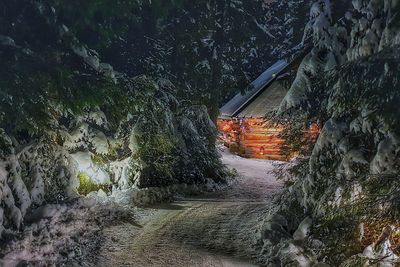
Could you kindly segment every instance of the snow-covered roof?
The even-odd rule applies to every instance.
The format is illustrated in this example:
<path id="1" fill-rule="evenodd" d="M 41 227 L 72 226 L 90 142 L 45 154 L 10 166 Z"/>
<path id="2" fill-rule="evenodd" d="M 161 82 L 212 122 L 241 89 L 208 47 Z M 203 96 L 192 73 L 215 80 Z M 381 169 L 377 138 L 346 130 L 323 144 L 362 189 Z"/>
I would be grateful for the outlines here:
<path id="1" fill-rule="evenodd" d="M 285 97 L 289 89 L 280 78 L 276 80 L 272 81 L 270 85 L 268 85 L 266 90 L 262 90 L 262 92 L 235 116 L 239 118 L 260 118 L 264 117 L 269 113 L 279 108 L 280 104 Z"/>
<path id="2" fill-rule="evenodd" d="M 250 84 L 246 94 L 239 93 L 220 109 L 221 117 L 235 117 L 245 108 L 256 99 L 259 95 L 263 93 L 266 88 L 267 88 L 285 71 L 289 65 L 288 61 L 283 60 L 279 60 L 273 65 L 263 73 L 254 81 Z"/>

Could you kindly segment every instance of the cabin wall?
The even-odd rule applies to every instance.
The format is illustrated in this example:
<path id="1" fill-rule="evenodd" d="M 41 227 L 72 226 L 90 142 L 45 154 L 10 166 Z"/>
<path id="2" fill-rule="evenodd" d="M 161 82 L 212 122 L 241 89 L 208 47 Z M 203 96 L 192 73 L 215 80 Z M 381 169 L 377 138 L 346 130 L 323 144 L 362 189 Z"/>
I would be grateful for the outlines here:
<path id="1" fill-rule="evenodd" d="M 288 153 L 283 145 L 285 141 L 280 137 L 283 127 L 268 127 L 264 119 L 242 119 L 234 118 L 232 119 L 218 119 L 218 126 L 220 133 L 220 140 L 231 152 L 247 158 L 254 158 L 285 161 L 290 159 L 292 153 Z M 290 156 L 285 156 L 286 153 Z"/>
<path id="2" fill-rule="evenodd" d="M 240 121 L 234 118 L 232 119 L 218 119 L 217 121 L 217 125 L 219 132 L 219 141 L 225 146 L 233 153 L 239 153 L 240 139 L 241 130 L 240 129 Z"/>
<path id="3" fill-rule="evenodd" d="M 264 119 L 256 118 L 234 118 L 230 119 L 218 119 L 218 127 L 220 134 L 220 140 L 231 152 L 247 158 L 253 158 L 284 161 L 288 161 L 298 154 L 296 151 L 290 151 L 290 149 L 284 145 L 285 141 L 281 136 L 284 126 L 269 126 L 273 124 Z M 318 135 L 319 130 L 318 125 L 314 124 L 307 130 L 305 130 L 305 134 L 314 136 Z"/>

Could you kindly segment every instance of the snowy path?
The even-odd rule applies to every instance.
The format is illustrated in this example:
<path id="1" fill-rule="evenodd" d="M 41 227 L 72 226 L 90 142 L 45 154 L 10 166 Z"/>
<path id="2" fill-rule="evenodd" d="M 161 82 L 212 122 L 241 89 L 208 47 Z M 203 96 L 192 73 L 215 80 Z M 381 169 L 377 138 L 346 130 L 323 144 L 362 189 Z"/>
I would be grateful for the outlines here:
<path id="1" fill-rule="evenodd" d="M 124 223 L 106 228 L 104 232 L 105 240 L 98 256 L 97 266 L 220 266 L 257 266 L 250 262 L 256 257 L 257 250 L 255 246 L 258 227 L 268 211 L 268 200 L 272 193 L 278 191 L 280 186 L 272 176 L 267 174 L 273 167 L 271 162 L 260 160 L 248 160 L 223 153 L 223 160 L 229 167 L 235 167 L 242 176 L 234 186 L 223 192 L 212 193 L 189 199 L 148 209 L 141 210 L 145 216 L 140 216 L 139 224 L 143 227 L 128 223 Z"/>

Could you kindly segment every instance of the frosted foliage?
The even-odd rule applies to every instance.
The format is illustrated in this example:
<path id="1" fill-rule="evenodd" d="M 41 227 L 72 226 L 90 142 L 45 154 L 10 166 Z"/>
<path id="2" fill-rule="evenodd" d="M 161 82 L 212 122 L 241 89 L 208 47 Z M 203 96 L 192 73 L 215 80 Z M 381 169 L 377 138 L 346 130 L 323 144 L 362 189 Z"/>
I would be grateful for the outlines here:
<path id="1" fill-rule="evenodd" d="M 19 29 L 13 35 L 28 31 L 33 34 L 18 46 L 12 37 L 0 36 L 0 53 L 3 59 L 4 45 L 10 54 L 6 60 L 13 69 L 2 71 L 6 89 L 2 102 L 6 108 L 0 110 L 0 209 L 0 235 L 7 231 L 7 236 L 20 230 L 32 210 L 43 205 L 54 203 L 71 203 L 73 198 L 81 197 L 77 194 L 102 187 L 104 191 L 95 192 L 106 198 L 115 192 L 137 188 L 146 175 L 152 184 L 143 186 L 163 186 L 172 183 L 202 183 L 207 178 L 220 179 L 225 171 L 213 146 L 215 129 L 204 107 L 197 107 L 188 111 L 191 102 L 179 101 L 175 97 L 179 90 L 167 79 L 170 75 L 153 74 L 152 67 L 146 67 L 148 73 L 161 78 L 155 82 L 143 76 L 131 78 L 132 73 L 139 73 L 133 64 L 127 68 L 118 65 L 118 69 L 131 69 L 130 74 L 118 74 L 110 64 L 103 62 L 100 54 L 79 41 L 70 30 L 57 19 L 58 10 L 38 1 L 21 4 L 23 8 L 17 3 L 5 5 L 10 12 L 28 10 L 34 12 L 33 18 L 22 11 Z M 221 58 L 210 33 L 210 51 L 214 50 L 214 56 L 201 64 L 205 70 Z M 56 55 L 51 62 L 43 61 L 42 53 Z M 41 38 L 38 29 L 43 29 L 50 34 L 50 38 Z M 144 134 L 136 131 L 138 122 L 142 123 Z M 225 62 L 228 72 L 234 72 L 232 65 Z M 160 71 L 169 72 L 166 67 L 159 63 Z M 30 50 L 33 39 L 37 49 Z M 150 176 L 153 169 L 157 169 L 157 175 Z M 19 82 L 29 76 L 28 83 Z M 79 188 L 79 180 L 87 182 Z M 40 46 L 50 48 L 45 51 Z M 44 67 L 38 69 L 36 63 Z M 192 155 L 200 149 L 196 157 Z M 48 216 L 57 216 L 56 212 Z M 123 41 L 122 37 L 114 40 Z"/>
<path id="2" fill-rule="evenodd" d="M 64 133 L 65 139 L 64 147 L 69 150 L 86 150 L 90 149 L 95 153 L 103 155 L 108 154 L 109 150 L 109 141 L 107 137 L 103 132 L 96 129 L 97 128 L 90 127 L 88 123 L 82 122 L 70 133 Z M 105 123 L 103 119 L 98 119 L 100 118 L 95 116 L 96 120 L 90 116 L 88 122 L 92 120 L 92 124 L 104 129 L 108 129 L 107 123 Z"/>
<path id="3" fill-rule="evenodd" d="M 110 79 L 115 83 L 117 83 L 116 74 L 113 67 L 110 64 L 101 62 L 101 61 L 97 52 L 91 49 L 90 49 L 83 45 L 77 44 L 73 44 L 71 48 L 77 56 L 81 57 L 86 64 L 106 77 Z M 77 42 L 79 41 L 75 39 L 76 43 Z"/>
<path id="4" fill-rule="evenodd" d="M 311 84 L 311 78 L 317 75 L 318 70 L 322 64 L 314 50 L 304 58 L 298 70 L 297 75 L 287 94 L 280 105 L 279 109 L 279 113 L 281 113 L 300 104 L 306 97 L 306 93 L 310 90 Z"/>
<path id="5" fill-rule="evenodd" d="M 142 134 L 140 130 L 140 126 L 139 128 L 137 124 L 136 126 L 134 126 L 131 132 L 129 139 L 129 146 L 128 144 L 129 149 L 133 152 L 135 152 L 139 149 L 140 145 L 139 146 L 138 136 Z"/>
<path id="6" fill-rule="evenodd" d="M 15 153 L 15 149 L 10 142 L 5 149 L 7 153 L 0 157 L 0 204 L 1 208 L 0 215 L 0 231 L 20 229 L 24 218 L 30 208 L 37 206 L 42 205 L 46 199 L 62 198 L 67 192 L 67 185 L 71 183 L 69 179 L 70 175 L 69 167 L 62 148 L 54 146 L 46 146 L 42 144 L 30 145 L 21 148 L 18 154 Z M 2 139 L 9 138 L 3 134 Z"/>
<path id="7" fill-rule="evenodd" d="M 96 165 L 92 160 L 93 154 L 89 152 L 78 152 L 70 155 L 74 159 L 75 163 L 76 168 L 77 166 L 77 171 L 83 173 L 87 175 L 94 181 L 99 184 L 106 184 L 111 182 L 110 177 L 108 173 L 101 167 Z"/>
<path id="8" fill-rule="evenodd" d="M 42 204 L 44 200 L 45 188 L 44 181 L 42 175 L 43 171 L 40 166 L 41 165 L 37 164 L 33 167 L 31 176 L 32 182 L 30 192 L 32 203 L 36 205 L 40 205 Z"/>
<path id="9" fill-rule="evenodd" d="M 97 110 L 98 111 L 90 112 L 89 116 L 88 114 L 85 120 L 101 127 L 105 129 L 109 129 L 109 124 L 106 115 L 101 110 Z"/>
<path id="10" fill-rule="evenodd" d="M 309 158 L 296 166 L 302 169 L 280 204 L 279 212 L 288 215 L 296 225 L 301 224 L 298 218 L 302 216 L 311 216 L 312 220 L 321 222 L 317 231 L 311 226 L 311 233 L 307 239 L 311 243 L 321 238 L 326 247 L 335 249 L 339 244 L 351 247 L 356 240 L 345 240 L 346 231 L 355 231 L 350 224 L 359 225 L 377 221 L 380 225 L 395 224 L 397 207 L 398 183 L 400 147 L 399 128 L 399 57 L 398 48 L 400 30 L 398 20 L 400 1 L 382 0 L 353 0 L 346 15 L 347 22 L 343 19 L 337 22 L 333 21 L 329 10 L 325 8 L 329 1 L 315 1 L 310 13 L 310 22 L 307 27 L 305 41 L 312 32 L 314 47 L 312 53 L 305 57 L 298 71 L 297 76 L 280 108 L 280 113 L 284 117 L 302 115 L 307 117 L 297 125 L 304 127 L 304 123 L 320 121 L 322 129 Z M 380 261 L 376 266 L 395 266 L 394 261 L 399 258 L 392 252 L 389 235 L 368 246 L 359 262 L 365 262 L 369 259 Z M 337 254 L 338 259 L 331 258 L 323 252 L 319 256 L 332 266 L 357 266 L 350 261 L 349 265 L 340 265 L 347 257 Z M 273 242 L 269 236 L 265 235 L 265 243 Z M 310 248 L 317 252 L 323 246 Z M 349 224 L 341 230 L 339 225 Z M 347 25 L 347 29 L 337 25 Z M 373 228 L 379 225 L 367 225 Z M 338 19 L 341 14 L 334 14 Z"/>
<path id="11" fill-rule="evenodd" d="M 350 123 L 350 130 L 355 133 L 359 133 L 362 132 L 363 118 L 360 116 L 359 116 Z"/>
<path id="12" fill-rule="evenodd" d="M 0 237 L 1 237 L 4 230 L 5 229 L 3 225 L 4 221 L 4 209 L 2 208 L 0 208 Z"/>
<path id="13" fill-rule="evenodd" d="M 380 51 L 386 47 L 394 46 L 400 43 L 400 37 L 398 25 L 392 22 L 396 19 L 397 14 L 395 11 L 399 6 L 399 0 L 353 0 L 352 3 L 356 13 L 359 13 L 361 17 L 352 19 L 354 25 L 353 26 L 350 34 L 351 38 L 351 42 L 347 52 L 347 56 L 348 60 L 352 60 L 371 55 Z"/>
<path id="14" fill-rule="evenodd" d="M 343 193 L 344 191 L 342 187 L 340 186 L 338 187 L 337 187 L 334 194 L 334 198 L 332 202 L 328 204 L 338 207 L 339 207 L 343 200 Z"/>
<path id="15" fill-rule="evenodd" d="M 133 171 L 132 168 L 132 158 L 128 158 L 123 160 L 110 163 L 109 172 L 113 174 L 114 178 L 114 182 L 118 183 L 118 188 L 121 189 L 127 189 L 131 187 L 132 185 L 132 181 L 131 176 Z"/>
<path id="16" fill-rule="evenodd" d="M 396 159 L 395 155 L 399 155 L 400 149 L 400 139 L 395 134 L 391 134 L 380 142 L 378 146 L 377 152 L 372 161 L 370 166 L 370 170 L 372 174 L 394 174 L 399 171 L 395 168 Z"/>
<path id="17" fill-rule="evenodd" d="M 0 227 L 4 229 L 3 224 L 10 225 L 19 228 L 22 222 L 22 215 L 20 210 L 15 204 L 15 200 L 12 192 L 7 182 L 8 172 L 6 171 L 4 162 L 0 162 L 0 198 L 3 209 L 2 210 L 2 216 L 1 223 Z"/>
<path id="18" fill-rule="evenodd" d="M 354 203 L 359 200 L 360 200 L 363 195 L 363 190 L 362 186 L 358 183 L 356 182 L 352 187 L 352 189 L 350 195 L 349 201 L 350 203 Z"/>
<path id="19" fill-rule="evenodd" d="M 290 242 L 279 251 L 281 259 L 283 266 L 294 265 L 292 266 L 306 267 L 314 265 L 315 261 L 311 256 L 307 255 L 306 251 L 305 251 L 304 247 L 300 246 L 294 242 Z"/>
<path id="20" fill-rule="evenodd" d="M 314 148 L 309 163 L 309 169 L 305 177 L 301 181 L 303 197 L 302 205 L 313 212 L 313 216 L 319 218 L 337 212 L 337 218 L 342 220 L 340 216 L 347 216 L 348 207 L 361 207 L 367 211 L 353 221 L 362 222 L 370 218 L 386 218 L 387 214 L 396 208 L 391 202 L 381 204 L 375 194 L 380 190 L 391 196 L 398 194 L 386 190 L 390 188 L 395 188 L 399 169 L 400 140 L 398 136 L 398 85 L 398 49 L 387 49 L 376 55 L 346 64 L 339 69 L 333 78 L 329 79 L 324 90 L 329 91 L 329 104 L 321 106 L 330 118 L 326 121 Z M 378 244 L 374 244 L 365 250 L 369 253 L 366 258 L 377 259 L 390 251 L 390 242 L 387 240 Z M 391 262 L 386 262 L 384 266 L 394 266 Z M 362 81 L 354 74 L 362 74 Z"/>
<path id="21" fill-rule="evenodd" d="M 333 23 L 332 16 L 332 4 L 330 0 L 320 0 L 315 2 L 312 6 L 310 13 L 310 19 L 306 27 L 303 39 L 303 43 L 308 37 L 310 32 L 311 32 L 313 38 L 313 42 L 315 46 L 322 49 L 326 49 L 334 55 L 335 59 L 338 63 L 342 63 L 344 59 L 343 57 L 346 47 L 347 32 L 345 28 L 339 25 Z"/>
<path id="22" fill-rule="evenodd" d="M 88 124 L 84 123 L 82 123 L 74 130 L 70 133 L 66 133 L 66 138 L 67 138 L 64 144 L 64 146 L 68 149 L 72 150 L 80 148 L 86 149 L 88 148 L 89 128 Z"/>
<path id="23" fill-rule="evenodd" d="M 93 147 L 93 150 L 98 154 L 104 155 L 108 154 L 109 150 L 109 144 L 107 136 L 102 132 L 98 131 L 93 131 L 95 132 L 91 135 L 91 139 L 89 141 L 89 145 L 90 143 Z"/>
<path id="24" fill-rule="evenodd" d="M 399 258 L 393 251 L 393 247 L 391 243 L 391 237 L 390 239 L 391 234 L 396 228 L 388 225 L 383 231 L 379 238 L 372 244 L 365 248 L 363 252 L 363 256 L 364 256 L 372 261 L 378 262 L 376 266 L 383 267 L 388 267 L 397 266 Z"/>
<path id="25" fill-rule="evenodd" d="M 330 0 L 321 0 L 314 3 L 311 8 L 310 13 L 310 20 L 306 27 L 305 36 L 306 37 L 308 31 L 312 31 L 314 41 L 316 44 L 318 46 L 327 44 L 330 40 L 329 28 L 331 27 L 332 16 L 331 9 L 331 5 Z"/>
<path id="26" fill-rule="evenodd" d="M 344 155 L 338 169 L 338 177 L 343 176 L 347 178 L 351 178 L 355 177 L 359 174 L 358 173 L 357 169 L 353 168 L 355 164 L 357 164 L 368 165 L 369 163 L 365 158 L 362 151 L 358 149 L 352 149 Z"/>
<path id="27" fill-rule="evenodd" d="M 189 115 L 192 120 L 194 124 L 204 126 L 205 129 L 209 129 L 216 130 L 216 126 L 215 125 L 212 121 L 208 114 L 207 109 L 205 106 L 196 106 L 198 107 L 189 108 L 191 109 L 187 110 L 187 114 Z"/>
<path id="28" fill-rule="evenodd" d="M 150 119 L 154 121 L 154 125 L 161 125 L 159 134 L 166 138 L 171 135 L 181 139 L 180 143 L 191 143 L 197 149 L 202 151 L 198 156 L 197 161 L 204 160 L 207 164 L 212 161 L 209 153 L 205 160 L 200 157 L 205 155 L 209 149 L 205 137 L 214 133 L 215 127 L 211 121 L 204 107 L 196 107 L 185 110 L 186 115 L 179 119 L 182 127 L 177 127 L 178 121 L 174 114 L 169 110 L 169 105 L 175 106 L 177 102 L 169 94 L 163 94 L 161 98 L 156 100 L 158 107 L 164 110 L 159 116 L 154 112 L 148 117 L 142 116 L 138 117 L 130 116 L 127 121 L 121 122 L 117 129 L 111 127 L 104 112 L 97 108 L 75 117 L 69 121 L 70 128 L 62 127 L 59 133 L 60 140 L 57 139 L 57 144 L 49 144 L 45 141 L 35 140 L 28 145 L 20 145 L 17 155 L 11 138 L 0 132 L 0 145 L 6 146 L 0 153 L 0 234 L 4 231 L 13 231 L 21 228 L 24 218 L 30 209 L 54 201 L 62 201 L 69 197 L 76 197 L 79 184 L 79 174 L 86 175 L 93 183 L 103 185 L 108 184 L 113 186 L 111 194 L 100 191 L 91 194 L 118 201 L 122 199 L 129 205 L 130 196 L 122 197 L 123 193 L 133 189 L 137 190 L 138 183 L 142 177 L 143 166 L 151 166 L 152 162 L 143 162 L 143 158 L 138 158 L 137 153 L 142 149 L 144 132 L 138 125 Z M 112 197 L 120 191 L 121 197 Z"/>
<path id="29" fill-rule="evenodd" d="M 311 226 L 312 226 L 312 219 L 309 217 L 307 217 L 301 222 L 298 228 L 293 235 L 294 240 L 304 240 L 309 235 Z"/>
<path id="30" fill-rule="evenodd" d="M 303 39 L 303 42 L 307 40 L 310 32 L 312 34 L 314 46 L 310 54 L 304 58 L 298 70 L 296 78 L 286 96 L 282 102 L 279 109 L 279 113 L 283 113 L 289 109 L 297 107 L 302 102 L 306 100 L 307 94 L 311 89 L 312 79 L 319 79 L 325 72 L 333 69 L 345 61 L 346 44 L 347 36 L 347 32 L 345 28 L 332 23 L 331 2 L 328 0 L 315 1 L 310 12 L 310 20 L 306 27 Z"/>
<path id="31" fill-rule="evenodd" d="M 197 141 L 199 137 L 199 133 L 198 133 L 196 128 L 191 120 L 185 117 L 181 119 L 181 125 L 183 132 L 184 135 L 187 136 L 195 136 Z"/>
<path id="32" fill-rule="evenodd" d="M 216 127 L 208 115 L 207 111 L 205 107 L 196 107 L 186 110 L 186 116 L 181 117 L 181 128 L 185 139 L 190 142 L 192 148 L 196 147 L 201 151 L 207 151 L 207 145 L 204 141 L 204 136 L 209 136 L 215 133 Z"/>
<path id="33" fill-rule="evenodd" d="M 336 121 L 335 119 L 331 119 L 326 122 L 313 149 L 312 154 L 310 160 L 310 173 L 319 173 L 318 166 L 319 168 L 319 156 L 325 149 L 329 148 L 334 149 L 338 149 L 338 145 L 342 139 L 348 127 L 345 123 Z"/>
<path id="34" fill-rule="evenodd" d="M 58 144 L 51 144 L 38 140 L 28 145 L 18 147 L 19 154 L 15 154 L 15 148 L 11 139 L 2 132 L 0 137 L 1 145 L 7 145 L 6 149 L 2 150 L 0 156 L 0 234 L 4 231 L 13 231 L 21 228 L 24 218 L 30 209 L 54 201 L 62 201 L 69 197 L 76 197 L 79 184 L 79 174 L 83 174 L 96 184 L 109 184 L 113 187 L 111 194 L 101 191 L 92 193 L 92 195 L 117 201 L 124 200 L 127 205 L 132 200 L 129 196 L 123 197 L 123 193 L 134 189 L 138 191 L 137 186 L 142 176 L 142 166 L 150 166 L 153 162 L 143 162 L 142 158 L 137 158 L 137 152 L 142 149 L 143 130 L 136 126 L 149 118 L 143 116 L 135 117 L 131 116 L 118 127 L 118 135 L 115 129 L 111 129 L 105 114 L 98 108 L 94 108 L 95 111 L 89 111 L 81 116 L 77 116 L 69 122 L 70 128 L 62 128 L 59 133 L 60 140 Z M 159 101 L 158 106 L 166 110 L 160 116 L 151 120 L 160 119 L 154 123 L 162 125 L 161 134 L 182 138 L 181 143 L 189 142 L 202 151 L 198 156 L 197 161 L 202 160 L 199 155 L 204 156 L 209 149 L 205 137 L 215 132 L 215 126 L 211 121 L 204 107 L 189 108 L 185 111 L 186 115 L 179 119 L 182 127 L 176 127 L 177 119 L 167 106 L 178 104 L 168 94 L 164 94 L 163 100 L 169 103 Z M 211 158 L 208 153 L 205 163 L 211 162 Z M 122 196 L 115 198 L 119 191 Z M 178 136 L 177 130 L 181 132 Z"/>
<path id="35" fill-rule="evenodd" d="M 346 146 L 346 134 L 348 130 L 348 125 L 335 119 L 330 119 L 325 124 L 312 151 L 309 161 L 309 172 L 308 174 L 301 184 L 302 194 L 301 202 L 304 207 L 308 207 L 318 205 L 319 200 L 316 196 L 315 186 L 320 185 L 322 180 L 326 179 L 328 172 L 327 168 L 332 160 L 333 155 L 341 150 L 347 150 Z M 337 195 L 331 204 L 336 206 L 339 201 Z M 342 167 L 346 167 L 346 163 Z"/>
<path id="36" fill-rule="evenodd" d="M 11 155 L 9 161 L 10 172 L 9 173 L 9 179 L 13 193 L 15 199 L 17 204 L 20 209 L 22 216 L 26 215 L 27 210 L 31 204 L 31 201 L 29 193 L 27 188 L 24 182 L 21 177 L 21 167 L 16 155 Z"/>

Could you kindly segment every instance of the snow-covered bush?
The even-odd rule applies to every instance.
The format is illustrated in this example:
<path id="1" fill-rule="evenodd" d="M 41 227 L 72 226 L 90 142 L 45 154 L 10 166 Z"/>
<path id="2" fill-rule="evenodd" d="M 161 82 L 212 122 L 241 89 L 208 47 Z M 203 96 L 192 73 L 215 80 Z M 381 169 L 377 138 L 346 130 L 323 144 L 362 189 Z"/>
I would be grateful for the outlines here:
<path id="1" fill-rule="evenodd" d="M 226 171 L 221 162 L 216 157 L 218 153 L 215 146 L 215 142 L 217 134 L 217 128 L 211 120 L 208 114 L 205 106 L 191 106 L 183 109 L 179 119 L 180 123 L 179 127 L 184 141 L 184 146 L 182 149 L 183 156 L 180 162 L 181 166 L 184 166 L 181 175 L 195 182 L 198 176 L 202 181 L 206 181 L 207 178 L 212 177 L 217 181 L 222 181 Z"/>
<path id="2" fill-rule="evenodd" d="M 0 59 L 5 68 L 0 68 L 0 234 L 4 231 L 11 232 L 22 228 L 25 215 L 33 208 L 48 203 L 60 202 L 97 191 L 102 195 L 122 195 L 138 188 L 165 186 L 176 184 L 194 184 L 207 182 L 207 178 L 222 181 L 224 170 L 214 146 L 214 129 L 205 108 L 181 104 L 176 98 L 176 88 L 165 79 L 142 76 L 131 78 L 114 70 L 112 66 L 102 61 L 99 53 L 82 44 L 67 27 L 59 22 L 55 10 L 48 5 L 39 1 L 14 1 L 0 4 L 8 12 L 18 14 L 19 22 L 13 23 L 14 18 L 0 15 L 1 29 L 10 36 L 0 36 Z"/>
<path id="3" fill-rule="evenodd" d="M 399 252 L 396 245 L 399 241 L 396 235 L 398 228 L 398 179 L 400 167 L 399 140 L 400 131 L 399 124 L 400 109 L 399 78 L 400 48 L 396 40 L 399 33 L 397 13 L 398 1 L 355 1 L 347 14 L 348 25 L 344 27 L 332 26 L 335 22 L 329 19 L 333 16 L 325 8 L 329 1 L 316 1 L 312 9 L 309 27 L 314 34 L 314 48 L 310 55 L 305 58 L 299 70 L 298 76 L 281 107 L 280 115 L 293 123 L 303 125 L 311 121 L 318 121 L 322 127 L 320 135 L 309 156 L 293 173 L 297 175 L 282 198 L 278 202 L 281 207 L 266 220 L 265 225 L 270 225 L 272 221 L 286 230 L 281 240 L 270 242 L 271 231 L 263 231 L 265 250 L 274 249 L 276 255 L 274 263 L 285 264 L 289 257 L 283 248 L 292 247 L 292 253 L 297 251 L 308 260 L 322 261 L 335 266 L 356 266 L 356 264 L 381 264 L 377 266 L 395 266 Z M 298 218 L 312 218 L 307 236 L 299 243 L 294 234 L 303 227 Z M 286 217 L 284 222 L 274 219 L 276 212 Z M 345 14 L 334 14 L 337 18 Z M 385 38 L 383 32 L 390 33 Z M 292 246 L 295 239 L 296 248 Z M 297 259 L 300 265 L 302 259 Z"/>

